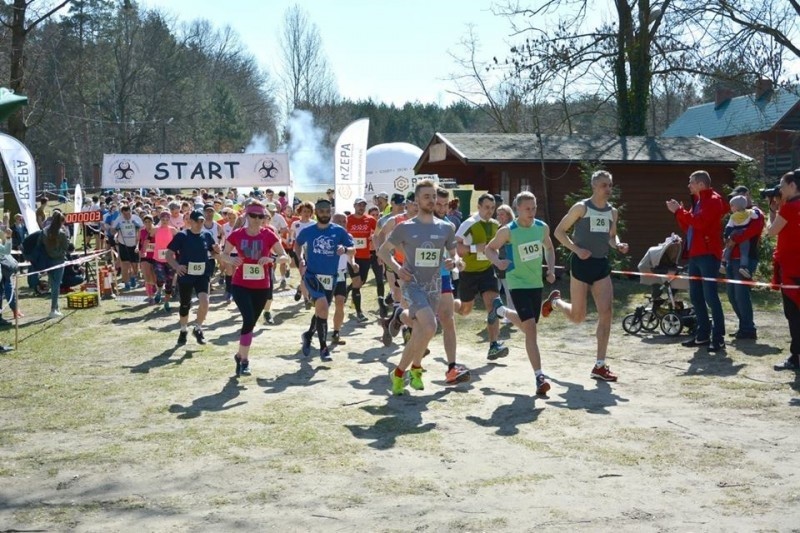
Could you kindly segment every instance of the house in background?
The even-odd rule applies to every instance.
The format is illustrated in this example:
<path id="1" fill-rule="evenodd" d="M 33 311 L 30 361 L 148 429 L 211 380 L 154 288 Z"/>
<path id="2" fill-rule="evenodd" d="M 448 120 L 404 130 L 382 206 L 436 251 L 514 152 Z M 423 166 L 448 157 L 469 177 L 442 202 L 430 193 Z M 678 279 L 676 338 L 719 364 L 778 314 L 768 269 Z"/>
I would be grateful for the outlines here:
<path id="1" fill-rule="evenodd" d="M 666 199 L 675 198 L 689 205 L 688 178 L 694 170 L 703 169 L 710 173 L 715 188 L 722 190 L 722 184 L 733 185 L 734 170 L 740 160 L 750 158 L 715 142 L 699 137 L 677 138 L 593 136 L 540 136 L 533 134 L 516 134 L 436 133 L 426 147 L 414 168 L 417 174 L 437 174 L 442 178 L 454 179 L 459 185 L 470 184 L 477 190 L 485 190 L 502 195 L 507 203 L 521 190 L 531 190 L 538 198 L 538 217 L 554 228 L 568 210 L 564 196 L 581 189 L 580 166 L 581 161 L 602 163 L 614 176 L 614 184 L 621 189 L 621 202 L 625 204 L 626 232 L 620 237 L 631 245 L 631 256 L 636 263 L 649 248 L 679 229 L 665 205 Z"/>
<path id="2" fill-rule="evenodd" d="M 772 181 L 777 181 L 781 175 L 800 166 L 800 94 L 781 89 L 774 89 L 770 80 L 759 80 L 753 94 L 734 98 L 730 90 L 718 89 L 715 102 L 691 107 L 673 122 L 664 133 L 662 137 L 681 137 L 701 135 L 719 142 L 737 151 L 748 154 L 758 161 L 764 174 Z"/>

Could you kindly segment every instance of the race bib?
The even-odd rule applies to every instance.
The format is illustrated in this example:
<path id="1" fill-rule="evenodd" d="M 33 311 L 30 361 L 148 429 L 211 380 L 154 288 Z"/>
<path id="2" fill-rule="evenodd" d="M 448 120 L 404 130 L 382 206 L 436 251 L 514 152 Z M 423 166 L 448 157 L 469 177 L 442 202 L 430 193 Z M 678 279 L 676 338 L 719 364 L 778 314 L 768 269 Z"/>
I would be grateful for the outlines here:
<path id="1" fill-rule="evenodd" d="M 590 232 L 609 233 L 610 231 L 611 219 L 606 217 L 598 216 L 590 216 Z"/>
<path id="2" fill-rule="evenodd" d="M 345 268 L 344 270 L 340 270 L 338 273 L 337 282 L 342 282 L 346 281 L 347 271 Z"/>
<path id="3" fill-rule="evenodd" d="M 154 253 L 155 249 L 155 244 L 153 243 L 147 243 L 145 247 L 145 253 L 151 254 Z"/>
<path id="4" fill-rule="evenodd" d="M 333 289 L 333 276 L 329 275 L 321 275 L 319 274 L 315 276 L 319 282 L 322 286 L 324 290 L 329 291 Z"/>
<path id="5" fill-rule="evenodd" d="M 187 266 L 187 274 L 194 276 L 201 276 L 205 273 L 206 267 L 206 262 L 189 262 Z"/>
<path id="6" fill-rule="evenodd" d="M 158 251 L 158 253 L 157 257 L 159 261 L 166 261 L 167 255 L 167 249 L 162 249 Z"/>
<path id="7" fill-rule="evenodd" d="M 477 252 L 476 255 L 476 259 L 479 261 L 488 261 L 488 259 L 486 255 L 482 252 Z"/>
<path id="8" fill-rule="evenodd" d="M 542 246 L 541 241 L 532 241 L 518 245 L 518 254 L 520 258 L 521 262 L 525 262 L 535 260 L 541 258 L 541 252 Z"/>
<path id="9" fill-rule="evenodd" d="M 359 237 L 360 238 L 354 238 L 354 244 L 356 249 L 363 249 L 367 248 L 368 244 L 367 240 L 368 239 Z"/>
<path id="10" fill-rule="evenodd" d="M 431 267 L 438 268 L 440 264 L 440 256 L 441 250 L 437 249 L 421 249 L 417 248 L 415 254 L 415 259 L 414 263 L 415 267 L 429 268 Z"/>
<path id="11" fill-rule="evenodd" d="M 265 280 L 265 272 L 263 266 L 259 264 L 243 264 L 242 266 L 243 270 L 242 271 L 244 280 Z"/>

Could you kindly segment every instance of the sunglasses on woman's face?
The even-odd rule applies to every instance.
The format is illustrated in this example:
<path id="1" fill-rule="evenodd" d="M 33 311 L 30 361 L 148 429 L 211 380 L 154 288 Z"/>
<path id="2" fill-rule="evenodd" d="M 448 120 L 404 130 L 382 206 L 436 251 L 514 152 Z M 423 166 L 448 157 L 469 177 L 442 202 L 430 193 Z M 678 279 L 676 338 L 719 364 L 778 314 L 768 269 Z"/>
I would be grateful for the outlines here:
<path id="1" fill-rule="evenodd" d="M 266 218 L 266 215 L 260 214 L 251 213 L 247 215 L 251 218 L 258 219 L 262 219 Z"/>

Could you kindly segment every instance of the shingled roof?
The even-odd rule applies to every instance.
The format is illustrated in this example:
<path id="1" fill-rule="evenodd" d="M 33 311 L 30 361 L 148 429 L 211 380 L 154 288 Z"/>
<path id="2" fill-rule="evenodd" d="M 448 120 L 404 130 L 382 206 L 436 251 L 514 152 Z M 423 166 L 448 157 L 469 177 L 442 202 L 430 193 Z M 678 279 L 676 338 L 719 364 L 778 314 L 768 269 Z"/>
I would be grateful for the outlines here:
<path id="1" fill-rule="evenodd" d="M 783 90 L 769 92 L 768 97 L 759 98 L 749 95 L 733 98 L 716 108 L 714 102 L 707 103 L 689 108 L 669 126 L 662 137 L 675 137 L 695 135 L 701 135 L 708 138 L 716 139 L 772 130 L 793 109 L 800 104 L 800 96 Z"/>
<path id="2" fill-rule="evenodd" d="M 436 133 L 423 154 L 423 158 L 428 158 L 432 144 L 444 143 L 452 154 L 465 163 L 514 162 L 549 162 L 572 161 L 690 163 L 733 163 L 750 157 L 702 137 L 676 137 L 672 138 L 633 136 L 622 137 L 612 136 L 559 136 L 526 134 L 479 133 Z"/>

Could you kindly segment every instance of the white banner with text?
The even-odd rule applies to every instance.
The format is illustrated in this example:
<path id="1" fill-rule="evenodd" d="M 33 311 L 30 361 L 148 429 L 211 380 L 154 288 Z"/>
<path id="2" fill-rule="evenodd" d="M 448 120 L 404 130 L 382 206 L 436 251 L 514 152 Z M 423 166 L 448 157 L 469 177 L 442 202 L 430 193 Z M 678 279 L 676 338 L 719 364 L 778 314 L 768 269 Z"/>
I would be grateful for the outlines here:
<path id="1" fill-rule="evenodd" d="M 109 188 L 204 188 L 245 186 L 250 187 L 286 187 L 291 184 L 288 153 L 270 154 L 104 154 L 102 173 L 102 186 Z"/>

